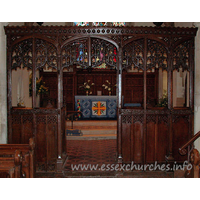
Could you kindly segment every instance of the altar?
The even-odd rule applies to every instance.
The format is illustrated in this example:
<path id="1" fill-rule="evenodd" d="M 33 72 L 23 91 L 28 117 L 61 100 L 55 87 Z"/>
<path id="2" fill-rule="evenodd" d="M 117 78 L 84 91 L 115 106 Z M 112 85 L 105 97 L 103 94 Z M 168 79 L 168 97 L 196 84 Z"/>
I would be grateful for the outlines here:
<path id="1" fill-rule="evenodd" d="M 76 111 L 80 111 L 83 113 L 78 116 L 80 120 L 81 119 L 116 119 L 117 115 L 116 114 L 117 97 L 115 96 L 96 96 L 92 95 L 88 96 L 81 96 L 77 95 L 76 97 L 75 95 L 75 109 Z"/>

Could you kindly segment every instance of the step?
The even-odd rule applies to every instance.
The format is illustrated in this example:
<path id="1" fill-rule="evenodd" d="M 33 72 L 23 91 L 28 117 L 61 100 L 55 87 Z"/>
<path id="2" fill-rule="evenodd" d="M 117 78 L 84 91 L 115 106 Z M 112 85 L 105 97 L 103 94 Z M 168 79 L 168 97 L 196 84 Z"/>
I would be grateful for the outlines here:
<path id="1" fill-rule="evenodd" d="M 95 129 L 104 128 L 117 128 L 117 120 L 80 120 L 78 121 L 74 121 L 73 124 L 73 128 L 78 127 L 76 128 L 81 127 L 81 129 L 90 129 L 91 127 L 95 127 Z M 70 127 L 71 129 L 71 121 L 66 121 L 65 125 L 66 127 Z"/>
<path id="2" fill-rule="evenodd" d="M 88 134 L 90 135 L 76 136 L 66 136 L 67 140 L 98 140 L 113 139 L 117 139 L 117 135 L 115 134 L 106 134 L 96 135 Z"/>
<path id="3" fill-rule="evenodd" d="M 106 134 L 104 135 L 112 134 L 116 135 L 117 134 L 117 130 L 115 129 L 89 129 L 83 130 L 85 129 L 80 129 L 84 136 L 85 135 L 100 135 L 104 134 L 102 135 Z"/>

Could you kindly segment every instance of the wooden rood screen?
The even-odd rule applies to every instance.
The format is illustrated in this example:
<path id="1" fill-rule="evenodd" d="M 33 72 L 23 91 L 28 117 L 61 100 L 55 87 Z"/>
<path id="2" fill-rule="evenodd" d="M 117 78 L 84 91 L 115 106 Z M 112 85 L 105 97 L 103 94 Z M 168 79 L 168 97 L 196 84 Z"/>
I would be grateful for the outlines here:
<path id="1" fill-rule="evenodd" d="M 35 136 L 36 142 L 36 149 L 37 171 L 62 171 L 62 166 L 66 157 L 64 125 L 65 110 L 74 107 L 74 95 L 85 95 L 80 89 L 81 81 L 94 80 L 96 84 L 91 91 L 96 95 L 98 90 L 102 90 L 101 85 L 107 79 L 118 85 L 112 95 L 117 95 L 118 130 L 117 143 L 117 154 L 118 162 L 125 162 L 146 163 L 172 161 L 182 162 L 187 158 L 179 155 L 178 150 L 193 134 L 194 88 L 194 39 L 197 29 L 193 28 L 147 27 L 57 27 L 50 26 L 15 27 L 7 26 L 5 30 L 7 36 L 8 106 L 8 133 L 9 143 L 26 143 L 30 137 Z M 19 107 L 15 109 L 12 105 L 12 92 L 12 72 L 19 68 L 32 70 L 32 82 L 30 86 L 32 99 L 32 106 L 28 108 Z M 43 76 L 49 89 L 49 93 L 40 95 L 41 105 L 46 107 L 45 98 L 49 97 L 53 103 L 53 108 L 38 108 L 37 101 L 37 93 L 42 91 L 37 88 L 38 74 Z M 102 91 L 103 95 L 108 95 L 107 91 Z"/>

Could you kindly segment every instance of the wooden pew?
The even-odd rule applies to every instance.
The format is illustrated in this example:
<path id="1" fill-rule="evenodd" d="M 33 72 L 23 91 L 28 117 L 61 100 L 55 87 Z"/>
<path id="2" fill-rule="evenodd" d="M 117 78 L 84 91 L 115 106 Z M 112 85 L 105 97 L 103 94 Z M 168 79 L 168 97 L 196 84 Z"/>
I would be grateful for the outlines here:
<path id="1" fill-rule="evenodd" d="M 35 176 L 35 153 L 34 155 L 35 143 L 34 138 L 30 138 L 29 140 L 29 144 L 0 144 L 0 157 L 3 161 L 4 159 L 6 164 L 6 158 L 7 160 L 11 159 L 12 160 L 14 156 L 16 151 L 20 151 L 22 155 L 22 164 L 21 169 L 22 173 L 22 177 L 27 178 L 34 178 Z M 13 178 L 13 173 L 8 172 L 10 176 L 10 173 Z M 0 168 L 2 167 L 3 169 L 4 165 L 4 163 Z"/>
<path id="2" fill-rule="evenodd" d="M 18 150 L 16 150 L 14 154 L 14 157 L 0 157 L 0 177 L 3 178 L 21 178 L 22 176 L 22 153 Z"/>

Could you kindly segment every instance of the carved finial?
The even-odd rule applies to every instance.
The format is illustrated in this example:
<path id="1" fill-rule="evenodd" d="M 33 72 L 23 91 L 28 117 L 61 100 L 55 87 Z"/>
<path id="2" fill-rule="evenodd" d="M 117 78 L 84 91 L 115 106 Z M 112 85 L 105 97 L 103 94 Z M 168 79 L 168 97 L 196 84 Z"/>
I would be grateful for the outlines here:
<path id="1" fill-rule="evenodd" d="M 29 145 L 31 150 L 34 150 L 35 146 L 35 142 L 34 138 L 30 138 L 29 141 Z"/>

